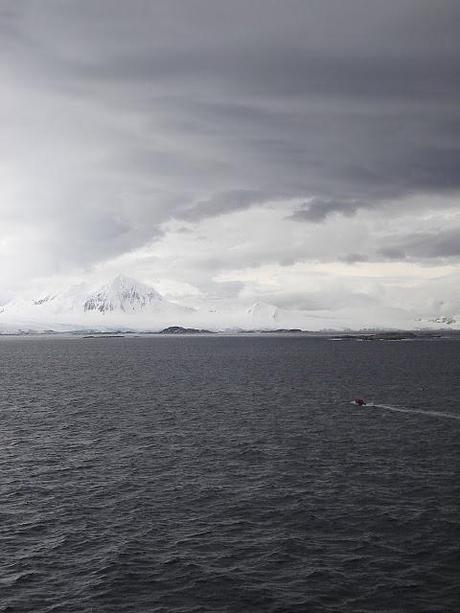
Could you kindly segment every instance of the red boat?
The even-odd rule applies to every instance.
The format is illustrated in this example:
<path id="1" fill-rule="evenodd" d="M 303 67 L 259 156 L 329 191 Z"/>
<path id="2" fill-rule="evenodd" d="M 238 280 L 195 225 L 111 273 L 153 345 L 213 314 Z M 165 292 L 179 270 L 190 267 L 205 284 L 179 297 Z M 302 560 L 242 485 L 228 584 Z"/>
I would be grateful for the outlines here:
<path id="1" fill-rule="evenodd" d="M 363 398 L 355 398 L 354 400 L 355 404 L 359 406 L 363 406 L 367 404 L 366 403 Z"/>

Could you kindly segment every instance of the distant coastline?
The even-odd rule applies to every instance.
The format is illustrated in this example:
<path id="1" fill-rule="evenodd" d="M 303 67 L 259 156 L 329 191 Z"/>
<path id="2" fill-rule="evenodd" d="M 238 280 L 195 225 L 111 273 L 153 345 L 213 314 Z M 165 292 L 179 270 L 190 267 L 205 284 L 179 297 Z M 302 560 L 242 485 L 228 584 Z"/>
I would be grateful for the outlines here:
<path id="1" fill-rule="evenodd" d="M 236 329 L 214 330 L 183 327 L 178 326 L 169 326 L 160 330 L 71 330 L 67 331 L 47 330 L 42 331 L 30 330 L 21 330 L 9 332 L 0 332 L 0 337 L 50 337 L 90 339 L 133 338 L 159 336 L 232 336 L 238 337 L 251 336 L 293 336 L 323 338 L 334 341 L 349 342 L 402 341 L 411 341 L 447 338 L 460 338 L 460 331 L 448 329 L 444 330 L 424 330 L 416 331 L 394 330 L 326 330 L 314 331 L 297 328 L 261 329 Z"/>

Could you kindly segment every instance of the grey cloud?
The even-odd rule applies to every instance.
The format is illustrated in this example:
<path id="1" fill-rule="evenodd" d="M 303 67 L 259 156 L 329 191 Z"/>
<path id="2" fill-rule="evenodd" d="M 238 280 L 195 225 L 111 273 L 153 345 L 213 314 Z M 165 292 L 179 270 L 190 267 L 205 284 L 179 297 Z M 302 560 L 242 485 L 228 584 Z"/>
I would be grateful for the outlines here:
<path id="1" fill-rule="evenodd" d="M 0 65 L 5 75 L 5 93 L 0 103 L 0 119 L 5 127 L 0 146 L 0 163 L 13 167 L 12 175 L 31 185 L 27 197 L 1 204 L 0 212 L 17 223 L 34 223 L 44 228 L 41 249 L 50 251 L 50 261 L 63 251 L 69 266 L 96 263 L 140 246 L 161 235 L 161 225 L 174 218 L 194 222 L 273 201 L 283 207 L 281 197 L 313 200 L 292 215 L 293 221 L 319 223 L 333 215 L 353 216 L 360 207 L 380 211 L 383 204 L 413 194 L 435 194 L 460 191 L 460 77 L 458 71 L 460 52 L 460 5 L 457 0 L 403 0 L 374 3 L 364 0 L 289 0 L 282 2 L 235 0 L 228 3 L 205 0 L 134 0 L 128 3 L 117 0 L 69 2 L 46 0 L 42 2 L 0 3 Z M 416 237 L 402 245 L 389 243 L 379 254 L 390 259 L 406 252 L 412 258 L 456 256 L 455 238 Z M 281 236 L 276 260 L 290 264 L 292 257 Z M 265 254 L 247 254 L 247 264 L 273 260 L 268 244 Z M 302 259 L 301 247 L 294 260 Z"/>
<path id="2" fill-rule="evenodd" d="M 352 202 L 347 203 L 342 201 L 326 200 L 315 199 L 314 201 L 305 205 L 293 213 L 289 218 L 294 220 L 318 223 L 323 221 L 332 214 L 337 213 L 346 216 L 353 216 L 359 208 L 361 208 L 366 205 L 360 203 Z"/>
<path id="3" fill-rule="evenodd" d="M 270 198 L 270 194 L 254 190 L 234 190 L 226 192 L 218 193 L 207 200 L 201 201 L 197 203 L 193 206 L 178 213 L 178 218 L 187 221 L 198 221 L 205 218 L 214 217 L 247 209 L 255 205 L 262 203 Z"/>
<path id="4" fill-rule="evenodd" d="M 404 250 L 400 248 L 394 247 L 384 247 L 379 249 L 377 253 L 381 256 L 386 259 L 393 260 L 403 260 L 406 258 L 406 254 Z"/>
<path id="5" fill-rule="evenodd" d="M 170 113 L 178 131 L 194 124 L 201 135 L 217 139 L 226 149 L 204 161 L 209 169 L 220 160 L 224 167 L 219 178 L 230 189 L 274 189 L 273 178 L 285 184 L 280 188 L 300 197 L 316 192 L 320 197 L 378 199 L 422 189 L 459 188 L 456 160 L 460 152 L 445 128 L 446 122 L 458 132 L 460 85 L 457 70 L 460 46 L 456 38 L 455 17 L 460 17 L 458 3 L 445 1 L 442 10 L 433 11 L 431 4 L 419 0 L 373 5 L 355 0 L 346 4 L 290 1 L 286 7 L 262 2 L 232 2 L 232 10 L 208 2 L 174 3 L 149 3 L 138 0 L 130 10 L 118 2 L 79 3 L 78 8 L 50 1 L 56 12 L 46 19 L 31 8 L 25 27 L 33 20 L 34 30 L 28 34 L 32 53 L 21 61 L 31 61 L 39 79 L 52 78 L 54 86 L 70 82 L 88 96 L 88 91 L 114 105 L 114 100 L 148 116 L 147 100 L 153 115 Z M 192 165 L 185 152 L 158 151 L 153 157 L 146 147 L 134 157 L 137 165 L 190 182 L 192 172 L 204 185 L 212 179 L 205 166 L 183 174 Z M 428 24 L 431 35 L 429 45 L 421 35 Z M 70 18 L 73 26 L 69 33 L 64 26 Z M 265 16 L 262 28 L 259 23 L 261 10 Z M 285 101 L 297 101 L 295 110 Z M 235 43 L 235 32 L 242 38 Z"/>
<path id="6" fill-rule="evenodd" d="M 359 253 L 349 253 L 339 259 L 344 262 L 348 264 L 351 264 L 367 262 L 369 261 L 369 256 L 365 254 Z"/>
<path id="7" fill-rule="evenodd" d="M 390 259 L 399 259 L 404 257 L 414 259 L 460 258 L 460 228 L 454 227 L 449 229 L 445 229 L 435 232 L 420 232 L 407 235 L 399 238 L 387 247 L 380 250 L 381 254 Z"/>
<path id="8" fill-rule="evenodd" d="M 458 89 L 458 80 L 445 78 L 456 74 L 455 61 L 458 48 L 456 20 L 459 15 L 458 2 L 443 0 L 442 9 L 434 10 L 431 2 L 417 0 L 371 4 L 362 0 L 353 0 L 345 4 L 337 0 L 327 2 L 292 0 L 286 3 L 234 0 L 230 7 L 210 1 L 168 2 L 134 1 L 127 10 L 125 3 L 100 0 L 96 3 L 81 2 L 76 5 L 48 1 L 48 7 L 55 9 L 44 16 L 40 6 L 29 5 L 29 22 L 38 36 L 52 31 L 61 51 L 60 57 L 100 79 L 141 79 L 186 77 L 217 78 L 233 87 L 240 82 L 240 89 L 251 86 L 254 91 L 288 94 L 310 92 L 333 94 L 343 91 L 353 94 L 419 93 L 424 92 L 445 94 L 452 88 Z M 70 20 L 73 29 L 66 28 Z M 82 38 L 87 46 L 82 48 Z"/>

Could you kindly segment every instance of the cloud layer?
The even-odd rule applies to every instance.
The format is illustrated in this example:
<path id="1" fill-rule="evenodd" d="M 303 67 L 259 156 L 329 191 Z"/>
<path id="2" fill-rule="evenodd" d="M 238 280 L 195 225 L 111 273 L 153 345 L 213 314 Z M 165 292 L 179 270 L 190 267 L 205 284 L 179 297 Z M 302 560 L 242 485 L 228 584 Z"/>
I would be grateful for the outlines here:
<path id="1" fill-rule="evenodd" d="M 403 0 L 384 2 L 325 0 L 235 0 L 230 3 L 207 0 L 123 1 L 103 0 L 74 2 L 25 0 L 17 3 L 0 2 L 1 139 L 0 144 L 0 176 L 3 195 L 0 201 L 0 299 L 40 279 L 92 276 L 123 266 L 146 280 L 179 287 L 210 297 L 244 296 L 244 292 L 269 292 L 271 280 L 257 271 L 278 264 L 290 274 L 296 265 L 328 263 L 331 282 L 341 287 L 345 267 L 366 267 L 369 293 L 376 282 L 386 288 L 392 277 L 381 277 L 379 266 L 412 264 L 435 278 L 458 266 L 460 225 L 458 198 L 460 187 L 460 4 L 455 0 Z M 307 272 L 300 289 L 303 300 L 281 285 L 272 297 L 283 304 L 317 304 L 321 287 L 309 300 L 312 284 Z M 363 291 L 349 280 L 350 306 Z"/>

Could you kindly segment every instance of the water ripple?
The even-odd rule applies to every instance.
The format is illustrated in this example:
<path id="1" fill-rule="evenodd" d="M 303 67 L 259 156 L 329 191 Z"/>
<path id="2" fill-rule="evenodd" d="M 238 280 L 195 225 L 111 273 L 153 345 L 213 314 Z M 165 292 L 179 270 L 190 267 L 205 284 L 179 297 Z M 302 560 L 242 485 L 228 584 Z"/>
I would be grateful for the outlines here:
<path id="1" fill-rule="evenodd" d="M 458 415 L 456 402 L 460 396 L 460 369 L 454 343 L 348 344 L 308 338 L 266 338 L 148 338 L 83 341 L 79 339 L 11 339 L 0 342 L 1 381 L 0 414 L 0 611 L 24 613 L 85 613 L 122 611 L 135 613 L 252 612 L 453 612 L 458 610 L 457 576 L 459 535 L 458 428 L 453 420 L 350 408 L 348 400 L 358 393 L 380 399 L 384 406 L 417 407 L 426 413 Z"/>

